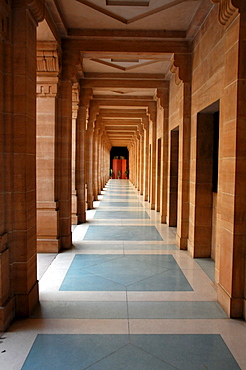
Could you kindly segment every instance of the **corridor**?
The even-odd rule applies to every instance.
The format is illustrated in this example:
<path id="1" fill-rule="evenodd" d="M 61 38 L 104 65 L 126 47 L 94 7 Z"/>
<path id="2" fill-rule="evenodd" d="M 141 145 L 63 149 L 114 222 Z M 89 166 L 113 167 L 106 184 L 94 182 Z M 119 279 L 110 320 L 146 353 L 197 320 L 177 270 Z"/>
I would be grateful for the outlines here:
<path id="1" fill-rule="evenodd" d="M 246 369 L 246 340 L 245 331 L 246 323 L 239 320 L 230 320 L 217 302 L 217 294 L 213 283 L 214 267 L 212 260 L 200 259 L 192 259 L 187 252 L 179 250 L 175 244 L 175 228 L 170 228 L 159 221 L 159 213 L 150 210 L 149 203 L 145 202 L 128 180 L 109 180 L 93 209 L 87 212 L 87 223 L 73 227 L 73 249 L 57 254 L 39 254 L 38 262 L 40 305 L 29 319 L 16 321 L 3 336 L 0 342 L 0 370 L 41 370 L 63 369 L 76 370 L 89 369 L 93 370 L 144 369 L 224 369 Z"/>

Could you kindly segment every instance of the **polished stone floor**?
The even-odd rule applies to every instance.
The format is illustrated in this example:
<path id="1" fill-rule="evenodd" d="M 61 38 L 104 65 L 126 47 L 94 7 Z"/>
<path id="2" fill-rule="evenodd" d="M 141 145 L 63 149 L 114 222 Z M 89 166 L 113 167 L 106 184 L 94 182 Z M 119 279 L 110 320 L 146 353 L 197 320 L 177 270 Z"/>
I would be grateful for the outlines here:
<path id="1" fill-rule="evenodd" d="M 176 369 L 208 369 L 221 370 L 246 369 L 246 323 L 239 320 L 230 320 L 216 301 L 216 287 L 214 283 L 214 262 L 209 259 L 192 259 L 187 252 L 178 250 L 175 244 L 175 228 L 170 228 L 160 223 L 158 213 L 150 210 L 148 203 L 144 201 L 128 180 L 110 180 L 92 210 L 87 211 L 87 224 L 73 226 L 73 249 L 57 254 L 38 255 L 38 268 L 40 295 L 40 303 L 30 319 L 15 322 L 0 340 L 0 370 L 62 369 L 77 370 L 87 369 L 96 370 L 106 370 L 129 369 L 135 370 Z"/>

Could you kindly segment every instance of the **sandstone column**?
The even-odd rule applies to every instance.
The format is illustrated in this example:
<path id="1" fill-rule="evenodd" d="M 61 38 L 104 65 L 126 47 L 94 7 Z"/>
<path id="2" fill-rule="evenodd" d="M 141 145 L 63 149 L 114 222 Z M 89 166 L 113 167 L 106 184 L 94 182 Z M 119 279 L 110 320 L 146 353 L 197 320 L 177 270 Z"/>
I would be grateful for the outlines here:
<path id="1" fill-rule="evenodd" d="M 55 157 L 56 153 L 57 113 L 57 88 L 59 80 L 59 58 L 57 44 L 56 42 L 42 42 L 38 43 L 37 58 L 37 149 L 36 164 L 37 162 L 37 248 L 38 252 L 58 252 L 60 248 L 59 223 L 59 212 L 56 195 L 56 182 L 55 176 L 56 166 Z"/>
<path id="2" fill-rule="evenodd" d="M 78 83 L 74 83 L 72 89 L 72 224 L 76 226 L 78 222 L 77 197 L 76 174 L 76 163 L 77 141 L 77 137 L 76 139 L 77 133 L 77 127 L 76 129 L 77 123 L 78 112 L 79 102 L 79 92 L 80 88 Z"/>
<path id="3" fill-rule="evenodd" d="M 179 85 L 182 90 L 183 99 L 180 103 L 181 105 L 182 123 L 179 128 L 179 147 L 178 170 L 178 192 L 177 227 L 176 242 L 180 249 L 187 249 L 188 234 L 189 226 L 189 198 L 190 164 L 190 136 L 191 114 L 191 58 L 190 54 L 175 54 L 172 67 L 171 72 L 175 73 L 175 80 L 177 85 Z"/>
<path id="4" fill-rule="evenodd" d="M 97 113 L 98 113 L 98 109 L 96 104 L 92 103 L 90 106 L 88 124 L 86 132 L 86 167 L 87 197 L 88 209 L 92 209 L 93 207 L 93 202 L 94 198 L 93 193 L 93 135 L 95 122 Z"/>
<path id="5" fill-rule="evenodd" d="M 149 120 L 147 116 L 143 119 L 144 129 L 144 195 L 144 200 L 147 201 L 148 201 L 149 191 Z"/>
<path id="6" fill-rule="evenodd" d="M 10 30 L 7 26 L 10 22 L 10 7 L 5 4 L 5 8 L 0 8 L 0 16 L 2 20 L 2 27 L 0 31 L 0 38 L 1 42 L 0 47 L 0 164 L 0 200 L 1 204 L 0 215 L 0 332 L 4 331 L 15 316 L 15 301 L 13 289 L 11 289 L 13 272 L 10 268 L 10 251 L 16 247 L 15 245 L 17 241 L 13 237 L 14 219 L 13 198 L 12 194 L 14 185 L 13 172 L 13 162 L 14 156 L 13 151 L 14 131 L 12 115 L 13 111 L 12 100 L 13 102 L 12 88 L 13 84 L 12 67 L 12 48 Z M 14 66 L 18 66 L 17 59 Z"/>
<path id="7" fill-rule="evenodd" d="M 13 52 L 12 56 L 13 66 L 13 109 L 14 113 L 13 118 L 13 151 L 14 155 L 13 176 L 13 205 L 14 211 L 13 215 L 14 219 L 13 234 L 13 247 L 10 252 L 10 269 L 12 277 L 11 286 L 12 294 L 15 295 L 15 308 L 16 316 L 29 316 L 32 309 L 38 301 L 38 289 L 36 255 L 36 31 L 37 21 L 42 21 L 44 14 L 44 1 L 34 1 L 19 0 L 12 2 L 12 16 Z"/>
<path id="8" fill-rule="evenodd" d="M 156 199 L 155 195 L 156 183 L 156 103 L 155 106 L 152 106 L 148 108 L 151 123 L 150 128 L 151 126 L 151 158 L 150 169 L 151 173 L 150 180 L 150 189 L 149 200 L 151 208 L 153 211 L 155 208 L 155 203 Z"/>
<path id="9" fill-rule="evenodd" d="M 77 205 L 78 223 L 84 223 L 86 220 L 86 210 L 85 187 L 85 135 L 86 123 L 88 118 L 88 114 L 89 104 L 92 93 L 92 89 L 82 89 L 81 87 L 80 93 L 79 106 L 77 122 L 76 148 L 76 177 L 77 199 Z"/>

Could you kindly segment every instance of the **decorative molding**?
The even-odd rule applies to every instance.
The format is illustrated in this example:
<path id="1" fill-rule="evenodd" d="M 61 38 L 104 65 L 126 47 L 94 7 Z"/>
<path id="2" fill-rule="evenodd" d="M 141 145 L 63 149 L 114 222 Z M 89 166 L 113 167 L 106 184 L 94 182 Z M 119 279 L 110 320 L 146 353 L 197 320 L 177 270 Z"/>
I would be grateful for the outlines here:
<path id="1" fill-rule="evenodd" d="M 224 26 L 233 19 L 238 14 L 238 10 L 240 10 L 235 6 L 233 4 L 234 0 L 209 0 L 214 4 L 218 4 L 219 6 L 219 13 L 218 15 L 219 23 Z"/>
<path id="2" fill-rule="evenodd" d="M 58 78 L 56 77 L 51 77 L 50 79 L 45 76 L 43 77 L 38 76 L 37 78 L 36 91 L 37 97 L 56 97 L 58 89 Z"/>
<path id="3" fill-rule="evenodd" d="M 44 19 L 45 15 L 45 0 L 28 0 L 27 2 L 28 8 L 30 11 L 32 15 L 36 21 L 36 22 L 40 22 Z"/>

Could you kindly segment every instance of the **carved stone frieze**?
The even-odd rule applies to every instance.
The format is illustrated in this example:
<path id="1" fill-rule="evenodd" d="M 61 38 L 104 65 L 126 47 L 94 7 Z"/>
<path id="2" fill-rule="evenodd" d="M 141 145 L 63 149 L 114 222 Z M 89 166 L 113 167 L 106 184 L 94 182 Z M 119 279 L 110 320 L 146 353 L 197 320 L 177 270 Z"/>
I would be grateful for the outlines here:
<path id="1" fill-rule="evenodd" d="M 57 75 L 59 72 L 59 59 L 57 50 L 37 50 L 37 72 L 57 72 Z"/>
<path id="2" fill-rule="evenodd" d="M 219 23 L 224 26 L 234 18 L 238 13 L 238 9 L 240 5 L 240 0 L 209 0 L 214 4 L 218 4 L 219 6 L 219 12 L 218 16 L 219 20 Z"/>
<path id="3" fill-rule="evenodd" d="M 79 99 L 79 93 L 80 87 L 78 83 L 74 83 L 72 89 L 72 118 L 76 119 L 78 115 Z"/>

